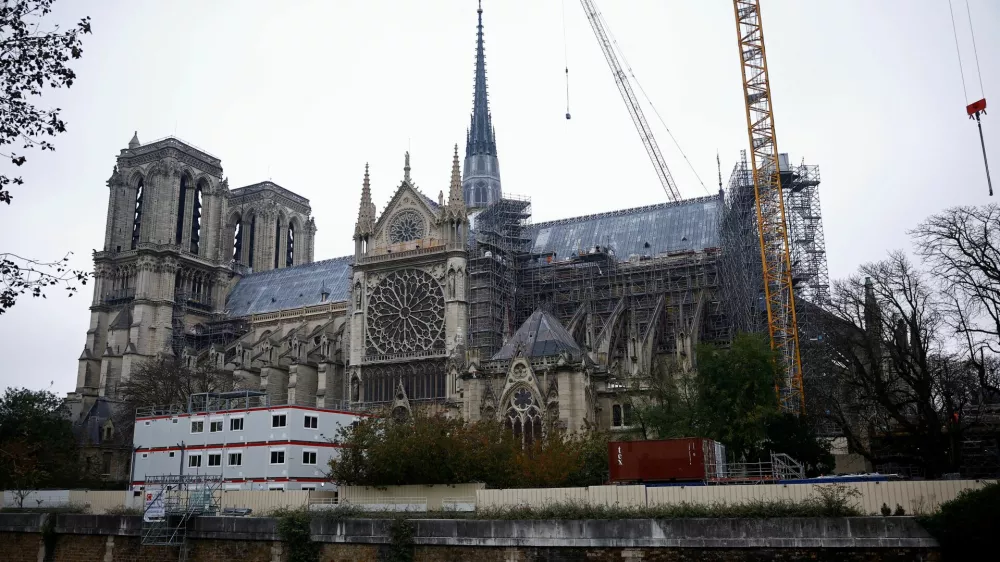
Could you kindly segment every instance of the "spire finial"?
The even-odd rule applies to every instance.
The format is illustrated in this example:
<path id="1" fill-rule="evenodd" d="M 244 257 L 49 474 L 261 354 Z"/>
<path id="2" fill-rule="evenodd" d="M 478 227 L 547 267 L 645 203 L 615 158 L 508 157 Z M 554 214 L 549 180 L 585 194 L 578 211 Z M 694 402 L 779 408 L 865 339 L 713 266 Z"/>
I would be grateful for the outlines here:
<path id="1" fill-rule="evenodd" d="M 139 147 L 141 144 L 137 136 L 137 130 L 135 130 L 133 136 L 128 145 L 129 149 L 133 149 Z"/>
<path id="2" fill-rule="evenodd" d="M 411 181 L 410 170 L 411 170 L 410 163 L 410 155 L 409 151 L 405 151 L 404 168 L 404 179 L 407 183 Z"/>
<path id="3" fill-rule="evenodd" d="M 371 196 L 369 174 L 368 164 L 366 162 L 358 217 L 356 225 L 355 238 L 362 238 L 373 233 L 375 221 L 375 207 L 371 200 Z"/>
<path id="4" fill-rule="evenodd" d="M 458 153 L 458 144 L 456 143 L 454 147 L 453 163 L 451 177 L 449 200 L 449 207 L 455 212 L 464 216 L 466 204 L 463 194 L 461 172 Z"/>

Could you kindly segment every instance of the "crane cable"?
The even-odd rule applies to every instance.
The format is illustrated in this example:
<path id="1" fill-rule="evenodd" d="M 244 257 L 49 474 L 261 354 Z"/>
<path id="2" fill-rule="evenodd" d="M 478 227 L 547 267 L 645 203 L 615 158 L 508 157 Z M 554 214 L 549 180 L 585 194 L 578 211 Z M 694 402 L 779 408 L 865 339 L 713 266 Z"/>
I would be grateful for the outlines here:
<path id="1" fill-rule="evenodd" d="M 597 15 L 601 20 L 615 49 L 624 63 L 627 71 L 660 122 L 706 193 L 711 194 L 692 164 L 653 103 L 638 80 L 622 49 L 618 43 L 611 28 L 606 21 L 602 13 L 598 11 Z"/>
<path id="2" fill-rule="evenodd" d="M 980 137 L 989 192 L 990 197 L 994 195 L 989 170 L 987 154 L 981 124 L 980 116 L 985 115 L 986 101 L 974 32 L 969 4 L 968 0 L 965 1 L 969 23 L 978 81 L 980 86 L 981 99 L 965 106 L 970 119 L 975 119 Z M 959 43 L 953 10 L 952 0 L 949 0 L 949 8 L 955 41 L 964 98 L 967 104 L 969 99 L 967 89 Z"/>
<path id="3" fill-rule="evenodd" d="M 977 49 L 975 40 L 973 24 L 972 23 L 971 12 L 968 0 L 966 0 L 967 13 L 970 27 L 970 32 L 974 53 L 978 78 L 981 94 L 981 98 L 985 98 L 985 97 Z"/>
<path id="4" fill-rule="evenodd" d="M 565 0 L 562 0 L 562 22 L 564 41 L 564 62 L 565 72 L 566 94 L 566 119 L 569 120 L 571 118 L 569 100 L 569 96 L 570 92 L 569 85 L 568 54 L 568 47 L 565 12 Z"/>

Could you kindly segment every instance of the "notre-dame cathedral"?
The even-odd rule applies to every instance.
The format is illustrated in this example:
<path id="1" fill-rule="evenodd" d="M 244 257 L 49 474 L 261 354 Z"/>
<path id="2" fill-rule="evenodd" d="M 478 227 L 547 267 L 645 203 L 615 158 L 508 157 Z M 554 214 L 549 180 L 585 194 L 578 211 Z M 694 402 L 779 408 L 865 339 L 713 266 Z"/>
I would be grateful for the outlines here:
<path id="1" fill-rule="evenodd" d="M 723 341 L 731 336 L 718 294 L 718 219 L 722 194 L 531 225 L 529 200 L 506 195 L 501 188 L 498 154 L 487 96 L 481 8 L 477 30 L 474 104 L 462 163 L 456 145 L 449 186 L 434 186 L 429 197 L 416 186 L 406 154 L 401 180 L 385 210 L 377 213 L 366 168 L 361 184 L 353 255 L 314 262 L 316 222 L 307 199 L 269 181 L 230 189 L 219 159 L 173 137 L 142 145 L 137 135 L 119 154 L 111 178 L 104 248 L 94 254 L 95 280 L 90 324 L 79 362 L 76 390 L 69 398 L 83 406 L 101 396 L 112 398 L 141 362 L 164 354 L 234 372 L 241 387 L 268 392 L 273 402 L 350 409 L 383 409 L 400 416 L 424 409 L 472 419 L 491 418 L 505 421 L 528 439 L 550 422 L 573 431 L 587 427 L 626 428 L 633 423 L 624 392 L 666 366 L 684 372 L 693 368 L 693 347 L 700 341 Z"/>

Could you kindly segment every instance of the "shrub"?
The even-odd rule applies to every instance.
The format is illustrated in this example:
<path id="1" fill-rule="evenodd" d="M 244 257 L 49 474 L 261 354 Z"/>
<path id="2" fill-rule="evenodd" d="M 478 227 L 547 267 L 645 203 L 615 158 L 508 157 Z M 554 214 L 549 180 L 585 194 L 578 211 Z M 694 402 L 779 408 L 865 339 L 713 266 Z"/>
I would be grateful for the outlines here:
<path id="1" fill-rule="evenodd" d="M 140 516 L 144 515 L 144 509 L 140 507 L 124 506 L 116 506 L 105 511 L 105 515 L 128 516 Z"/>
<path id="2" fill-rule="evenodd" d="M 843 517 L 864 515 L 858 502 L 862 496 L 861 492 L 856 488 L 841 484 L 833 484 L 825 486 L 816 486 L 817 497 L 806 501 L 815 503 L 820 512 L 820 516 L 829 517 Z"/>
<path id="3" fill-rule="evenodd" d="M 278 520 L 278 531 L 288 551 L 288 562 L 313 562 L 319 559 L 320 545 L 311 540 L 311 521 L 314 515 L 306 509 L 277 509 L 270 515 Z"/>
<path id="4" fill-rule="evenodd" d="M 956 499 L 943 503 L 937 512 L 929 516 L 921 517 L 920 521 L 939 542 L 946 560 L 975 560 L 984 553 L 994 550 L 997 538 L 1000 534 L 1000 518 L 996 514 L 997 505 L 1000 505 L 1000 483 L 992 482 L 979 489 L 962 491 Z"/>
<path id="5" fill-rule="evenodd" d="M 330 462 L 330 478 L 342 484 L 381 487 L 392 485 L 422 484 L 429 485 L 481 482 L 492 488 L 585 486 L 603 484 L 607 474 L 606 433 L 567 434 L 553 428 L 544 437 L 525 447 L 511 431 L 496 421 L 469 421 L 437 415 L 432 416 L 418 415 L 402 424 L 390 418 L 368 418 L 355 425 L 342 427 L 337 440 L 343 445 L 340 456 Z"/>

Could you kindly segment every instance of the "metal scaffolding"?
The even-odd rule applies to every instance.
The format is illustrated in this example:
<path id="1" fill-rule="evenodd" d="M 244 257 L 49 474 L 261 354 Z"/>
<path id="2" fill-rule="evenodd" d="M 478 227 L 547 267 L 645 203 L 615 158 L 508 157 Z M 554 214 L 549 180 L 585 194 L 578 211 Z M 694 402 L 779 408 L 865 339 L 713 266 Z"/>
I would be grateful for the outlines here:
<path id="1" fill-rule="evenodd" d="M 722 251 L 720 274 L 722 281 L 721 291 L 727 315 L 730 319 L 731 337 L 738 333 L 767 333 L 766 314 L 761 259 L 759 246 L 755 198 L 752 173 L 748 165 L 746 151 L 741 151 L 741 160 L 734 166 L 728 185 L 720 218 L 720 244 Z"/>
<path id="2" fill-rule="evenodd" d="M 527 230 L 531 218 L 530 199 L 506 196 L 474 216 L 474 235 L 470 238 L 469 261 L 469 350 L 477 353 L 481 361 L 491 358 L 516 330 L 518 323 L 515 316 L 518 294 L 519 262 L 530 250 L 531 238 Z"/>
<path id="3" fill-rule="evenodd" d="M 717 293 L 719 282 L 717 270 L 719 252 L 713 248 L 700 252 L 680 251 L 658 256 L 637 256 L 619 262 L 612 247 L 596 246 L 559 261 L 550 261 L 551 255 L 533 255 L 528 257 L 523 268 L 517 319 L 522 321 L 538 308 L 552 313 L 601 365 L 606 365 L 614 376 L 651 374 L 653 357 L 663 354 L 671 354 L 691 361 L 693 350 L 684 338 L 691 336 L 690 343 L 705 342 L 725 343 L 730 335 Z"/>
<path id="4" fill-rule="evenodd" d="M 753 179 L 747 160 L 746 151 L 742 151 L 741 160 L 734 165 L 725 196 L 725 202 L 720 220 L 720 242 L 723 252 L 721 274 L 723 278 L 723 292 L 734 331 L 739 332 L 764 333 L 766 329 L 766 310 L 763 303 L 763 283 L 757 229 Z M 822 309 L 829 302 L 829 278 L 819 193 L 820 175 L 818 166 L 802 164 L 795 166 L 789 165 L 787 155 L 782 154 L 779 159 L 791 255 L 792 279 L 797 305 L 804 301 Z M 802 314 L 806 306 L 797 306 L 797 313 Z"/>
<path id="5" fill-rule="evenodd" d="M 804 299 L 820 307 L 829 303 L 829 278 L 819 193 L 820 175 L 818 166 L 802 163 L 797 166 L 790 165 L 783 154 L 779 160 L 781 167 L 781 183 L 785 196 L 785 206 L 791 250 L 793 283 L 796 293 L 796 300 Z"/>
<path id="6" fill-rule="evenodd" d="M 147 475 L 144 488 L 145 500 L 141 540 L 141 545 L 180 546 L 179 559 L 183 561 L 187 559 L 187 527 L 191 519 L 203 515 L 218 515 L 220 511 L 222 477 L 218 475 L 198 475 L 167 474 L 163 475 Z"/>

